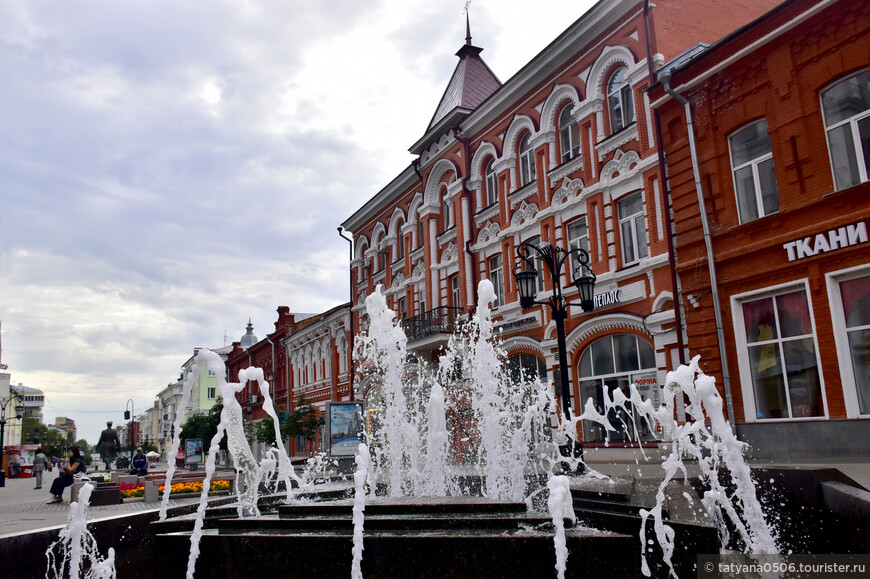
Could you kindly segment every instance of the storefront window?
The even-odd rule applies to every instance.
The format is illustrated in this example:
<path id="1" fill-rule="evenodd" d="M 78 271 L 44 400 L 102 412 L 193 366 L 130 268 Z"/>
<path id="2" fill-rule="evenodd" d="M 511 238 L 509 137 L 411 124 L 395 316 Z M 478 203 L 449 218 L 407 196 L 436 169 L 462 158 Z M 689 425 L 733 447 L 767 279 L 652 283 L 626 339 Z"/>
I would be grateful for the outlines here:
<path id="1" fill-rule="evenodd" d="M 534 354 L 526 353 L 520 353 L 508 357 L 507 366 L 512 384 L 518 384 L 531 382 L 539 378 L 541 381 L 545 381 L 547 377 L 547 369 L 543 360 Z"/>
<path id="2" fill-rule="evenodd" d="M 802 289 L 744 302 L 742 306 L 750 370 L 758 419 L 768 419 L 823 416 L 823 411 L 819 366 L 806 292 Z"/>
<path id="3" fill-rule="evenodd" d="M 587 400 L 591 399 L 598 412 L 605 412 L 604 391 L 612 400 L 614 391 L 619 388 L 628 399 L 630 383 L 638 383 L 642 398 L 653 400 L 654 406 L 658 405 L 660 399 L 657 384 L 655 354 L 653 347 L 644 339 L 631 334 L 618 334 L 598 339 L 583 351 L 579 362 L 580 392 L 581 406 L 576 411 L 582 412 Z M 632 442 L 639 438 L 643 441 L 656 439 L 656 434 L 633 408 L 631 415 L 623 410 L 611 409 L 608 413 L 608 420 L 613 430 L 607 430 L 599 424 L 583 421 L 583 437 L 585 442 Z"/>
<path id="4" fill-rule="evenodd" d="M 858 400 L 860 414 L 865 415 L 870 414 L 870 275 L 841 282 L 840 289 L 853 373 Z"/>

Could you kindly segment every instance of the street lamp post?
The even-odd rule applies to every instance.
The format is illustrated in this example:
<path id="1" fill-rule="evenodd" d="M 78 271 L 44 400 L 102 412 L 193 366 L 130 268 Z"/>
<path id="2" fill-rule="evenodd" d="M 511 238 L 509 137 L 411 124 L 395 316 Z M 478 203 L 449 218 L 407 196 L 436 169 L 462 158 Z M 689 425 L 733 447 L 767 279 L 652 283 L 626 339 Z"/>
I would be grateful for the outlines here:
<path id="1" fill-rule="evenodd" d="M 522 309 L 529 309 L 536 304 L 549 306 L 556 324 L 562 401 L 564 414 L 567 420 L 571 409 L 565 329 L 568 307 L 579 307 L 585 312 L 591 312 L 594 308 L 594 289 L 596 278 L 589 265 L 589 254 L 582 247 L 569 250 L 548 245 L 538 246 L 524 241 L 517 248 L 518 264 L 523 268 L 514 272 L 516 280 Z M 546 301 L 536 301 L 539 273 L 534 265 L 538 258 L 549 271 L 553 284 L 552 294 Z M 561 274 L 566 265 L 573 262 L 573 285 L 578 289 L 580 302 L 569 302 L 564 298 L 561 282 Z M 582 457 L 582 447 L 576 444 L 572 437 L 563 448 L 563 455 L 577 449 Z"/>
<path id="2" fill-rule="evenodd" d="M 22 399 L 10 389 L 9 397 L 0 397 L 0 487 L 5 487 L 5 464 L 3 463 L 5 455 L 5 429 L 7 421 L 6 412 L 9 405 L 14 400 L 18 402 L 15 406 L 15 419 L 21 419 L 24 414 L 25 408 L 22 403 Z"/>

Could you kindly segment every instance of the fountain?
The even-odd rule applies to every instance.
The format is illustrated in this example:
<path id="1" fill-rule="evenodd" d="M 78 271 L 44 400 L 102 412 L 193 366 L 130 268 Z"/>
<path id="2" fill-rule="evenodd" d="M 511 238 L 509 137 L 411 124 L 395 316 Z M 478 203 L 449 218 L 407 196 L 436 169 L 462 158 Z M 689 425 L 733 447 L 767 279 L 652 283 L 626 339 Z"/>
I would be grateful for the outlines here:
<path id="1" fill-rule="evenodd" d="M 194 517 L 167 518 L 168 492 L 164 496 L 158 522 L 152 523 L 151 556 L 162 577 L 178 575 L 177 562 L 184 552 L 187 557 L 186 576 L 231 575 L 260 568 L 280 568 L 287 574 L 314 569 L 325 575 L 347 576 L 452 575 L 460 564 L 465 574 L 561 577 L 603 569 L 619 575 L 693 576 L 696 553 L 717 553 L 720 545 L 735 545 L 748 553 L 778 553 L 774 537 L 764 519 L 738 442 L 722 417 L 721 403 L 711 378 L 699 371 L 697 359 L 667 376 L 663 405 L 657 409 L 632 386 L 628 396 L 617 390 L 600 412 L 588 400 L 580 416 L 553 416 L 558 410 L 551 385 L 535 380 L 511 383 L 501 365 L 505 356 L 494 333 L 489 306 L 494 296 L 490 282 L 482 281 L 477 313 L 451 341 L 435 367 L 409 357 L 405 335 L 379 288 L 365 302 L 370 328 L 359 337 L 356 355 L 367 381 L 376 384 L 382 398 L 372 417 L 380 426 L 359 449 L 352 481 L 330 485 L 314 484 L 326 462 L 313 458 L 303 479 L 295 474 L 276 430 L 277 447 L 258 463 L 248 447 L 242 427 L 242 411 L 234 396 L 248 380 L 256 382 L 277 430 L 279 424 L 261 368 L 241 370 L 237 383 L 218 382 L 225 402 L 213 449 L 226 433 L 237 473 L 234 507 L 207 508 L 208 483 L 215 472 L 215 453 L 209 454 L 203 491 Z M 613 430 L 609 415 L 635 421 L 633 409 L 652 428 L 660 428 L 671 449 L 658 487 L 641 492 L 638 481 L 610 479 L 590 469 L 585 476 L 559 476 L 557 467 L 567 459 L 573 472 L 581 458 L 560 456 L 556 440 L 575 437 L 580 420 L 589 420 Z M 683 456 L 694 456 L 707 488 L 699 499 L 691 487 L 674 481 L 678 472 L 688 479 Z M 206 365 L 219 377 L 226 374 L 220 357 L 202 349 L 194 359 L 193 376 Z M 691 420 L 683 425 L 674 420 L 674 399 L 685 393 Z M 178 447 L 181 419 L 176 418 L 174 448 Z M 170 455 L 166 484 L 172 480 L 174 457 Z M 731 478 L 727 487 L 718 480 L 724 468 Z M 191 384 L 185 380 L 183 396 L 188 397 Z"/>

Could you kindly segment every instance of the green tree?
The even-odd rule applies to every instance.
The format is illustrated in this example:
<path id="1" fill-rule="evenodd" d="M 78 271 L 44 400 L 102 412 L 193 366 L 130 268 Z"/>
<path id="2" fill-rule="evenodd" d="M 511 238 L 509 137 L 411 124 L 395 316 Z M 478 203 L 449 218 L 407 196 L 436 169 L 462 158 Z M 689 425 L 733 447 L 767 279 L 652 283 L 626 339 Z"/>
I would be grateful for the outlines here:
<path id="1" fill-rule="evenodd" d="M 188 417 L 183 426 L 181 434 L 181 439 L 201 438 L 203 441 L 203 450 L 208 453 L 212 438 L 217 432 L 218 427 L 220 423 L 220 415 L 223 408 L 223 399 L 219 396 L 212 407 L 207 412 L 198 414 Z M 226 449 L 227 440 L 225 435 L 219 444 L 219 448 Z"/>
<path id="2" fill-rule="evenodd" d="M 286 422 L 282 425 L 281 432 L 283 437 L 302 436 L 308 441 L 313 440 L 319 427 L 325 423 L 324 417 L 318 415 L 317 411 L 303 395 L 293 412 L 288 415 Z"/>

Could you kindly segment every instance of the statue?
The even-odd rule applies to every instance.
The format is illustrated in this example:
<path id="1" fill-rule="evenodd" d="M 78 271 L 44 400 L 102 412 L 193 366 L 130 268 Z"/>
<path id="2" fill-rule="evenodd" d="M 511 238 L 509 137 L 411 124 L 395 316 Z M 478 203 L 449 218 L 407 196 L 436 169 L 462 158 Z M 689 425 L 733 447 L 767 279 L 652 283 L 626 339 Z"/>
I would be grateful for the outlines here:
<path id="1" fill-rule="evenodd" d="M 120 444 L 117 432 L 112 427 L 112 421 L 108 421 L 106 430 L 102 431 L 98 445 L 103 460 L 107 470 L 111 469 L 111 465 L 115 460 Z"/>

